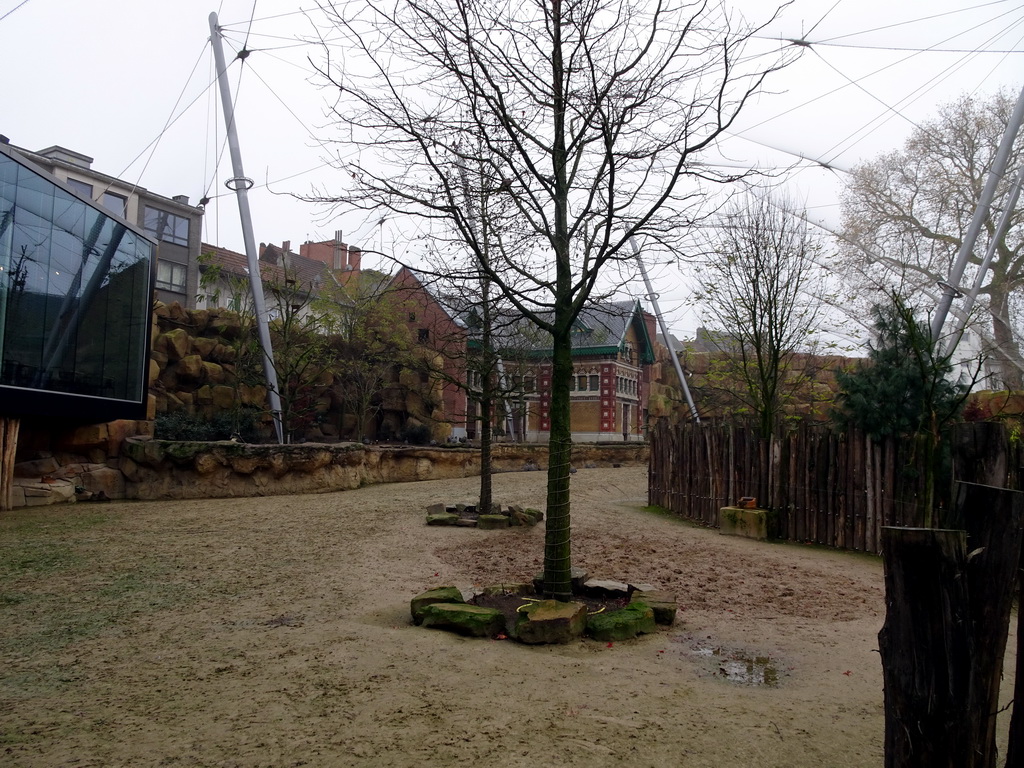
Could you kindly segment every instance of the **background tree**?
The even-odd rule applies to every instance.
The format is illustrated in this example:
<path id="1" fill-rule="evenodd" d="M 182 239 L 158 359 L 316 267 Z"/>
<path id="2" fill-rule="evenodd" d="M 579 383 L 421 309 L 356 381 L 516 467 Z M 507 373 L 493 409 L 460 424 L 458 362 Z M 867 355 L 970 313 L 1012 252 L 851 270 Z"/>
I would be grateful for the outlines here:
<path id="1" fill-rule="evenodd" d="M 358 441 L 367 437 L 367 423 L 381 411 L 384 391 L 395 385 L 395 369 L 412 365 L 410 330 L 405 320 L 406 304 L 399 295 L 387 287 L 389 276 L 374 270 L 361 270 L 349 279 L 344 286 L 335 285 L 332 290 L 321 291 L 314 303 L 325 319 L 325 328 L 333 355 L 334 395 L 354 422 L 354 436 Z M 343 434 L 346 428 L 343 422 L 339 427 Z"/>
<path id="2" fill-rule="evenodd" d="M 283 424 L 287 443 L 310 425 L 318 408 L 317 390 L 323 387 L 332 369 L 334 358 L 326 334 L 337 325 L 338 303 L 320 296 L 320 280 L 303 283 L 292 268 L 261 263 L 261 277 L 271 316 L 270 326 L 274 367 L 279 385 Z M 235 360 L 232 381 L 238 402 L 240 386 L 264 386 L 266 381 L 262 373 L 263 350 L 258 341 L 251 290 L 247 277 L 224 271 L 210 255 L 202 258 L 200 284 L 203 299 L 209 304 L 225 306 L 237 313 L 238 329 L 231 333 Z"/>
<path id="3" fill-rule="evenodd" d="M 823 317 L 820 298 L 825 289 L 823 275 L 817 264 L 821 247 L 802 218 L 788 213 L 793 204 L 783 197 L 748 195 L 729 207 L 712 234 L 712 248 L 696 273 L 701 285 L 695 296 L 710 322 L 707 338 L 718 350 L 708 374 L 712 388 L 716 378 L 729 384 L 730 393 L 746 411 L 753 414 L 762 437 L 772 436 L 785 407 L 798 392 L 805 391 L 810 370 L 796 363 L 799 353 L 813 351 Z"/>
<path id="4" fill-rule="evenodd" d="M 352 191 L 323 196 L 323 200 L 412 215 L 441 224 L 459 239 L 452 258 L 468 255 L 473 275 L 483 272 L 520 314 L 551 335 L 553 347 L 544 593 L 553 598 L 570 599 L 570 336 L 575 318 L 593 294 L 606 266 L 631 258 L 627 238 L 647 235 L 647 243 L 671 246 L 684 236 L 706 194 L 701 185 L 738 178 L 694 161 L 729 127 L 749 97 L 780 63 L 778 56 L 745 56 L 744 45 L 755 29 L 732 30 L 730 18 L 712 4 L 668 5 L 627 0 L 533 0 L 524 4 L 491 4 L 460 0 L 425 0 L 390 4 L 367 2 L 328 5 L 333 29 L 323 36 L 327 58 L 320 72 L 340 96 L 335 110 L 344 143 L 366 149 L 379 163 L 357 161 L 345 166 Z M 457 167 L 489 168 L 487 195 L 508 194 L 510 204 L 485 241 L 467 208 Z M 328 36 L 345 47 L 344 66 L 335 65 Z"/>
<path id="5" fill-rule="evenodd" d="M 1015 97 L 1002 91 L 988 97 L 965 96 L 941 108 L 937 118 L 917 126 L 902 150 L 888 153 L 853 169 L 843 195 L 843 231 L 846 268 L 858 295 L 874 294 L 876 285 L 900 285 L 918 300 L 934 303 L 938 298 L 937 281 L 947 279 L 987 178 L 1003 134 L 1015 104 Z M 998 241 L 990 270 L 979 291 L 979 305 L 984 308 L 988 323 L 978 322 L 974 327 L 989 341 L 990 351 L 1006 387 L 1017 390 L 1022 384 L 1020 289 L 1024 281 L 1024 210 L 1017 211 L 1005 236 Z M 970 264 L 978 266 L 1001 214 L 999 206 L 1012 179 L 1003 179 Z M 1019 136 L 1008 167 L 1017 170 L 1024 159 L 1024 141 Z M 974 282 L 976 272 L 964 273 L 967 287 Z"/>
<path id="6" fill-rule="evenodd" d="M 873 307 L 875 338 L 869 343 L 868 361 L 849 372 L 837 372 L 839 388 L 835 418 L 839 424 L 860 428 L 876 439 L 887 437 L 919 438 L 918 443 L 925 452 L 925 465 L 932 472 L 925 484 L 925 497 L 920 501 L 922 517 L 927 528 L 933 524 L 935 468 L 943 430 L 959 417 L 973 382 L 952 381 L 953 368 L 949 357 L 939 350 L 939 344 L 932 337 L 928 323 L 917 318 L 905 297 L 893 291 L 888 303 Z"/>

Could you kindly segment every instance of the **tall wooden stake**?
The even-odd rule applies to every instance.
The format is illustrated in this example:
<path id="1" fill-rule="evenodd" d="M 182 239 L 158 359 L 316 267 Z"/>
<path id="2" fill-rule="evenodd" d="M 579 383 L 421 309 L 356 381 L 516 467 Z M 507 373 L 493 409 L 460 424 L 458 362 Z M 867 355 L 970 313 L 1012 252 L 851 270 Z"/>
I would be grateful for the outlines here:
<path id="1" fill-rule="evenodd" d="M 20 424 L 20 419 L 15 417 L 0 417 L 0 511 L 7 511 L 12 509 L 12 496 L 13 474 Z"/>

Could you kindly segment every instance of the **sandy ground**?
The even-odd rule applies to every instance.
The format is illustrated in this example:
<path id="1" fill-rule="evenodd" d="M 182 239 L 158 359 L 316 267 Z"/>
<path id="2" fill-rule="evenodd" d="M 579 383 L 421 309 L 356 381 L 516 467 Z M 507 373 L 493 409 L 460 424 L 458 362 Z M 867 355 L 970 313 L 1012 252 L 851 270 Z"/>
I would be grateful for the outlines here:
<path id="1" fill-rule="evenodd" d="M 183 502 L 77 505 L 7 513 L 0 520 L 0 763 L 7 766 L 560 766 L 855 767 L 881 765 L 883 728 L 881 675 L 876 637 L 884 612 L 881 562 L 873 557 L 806 546 L 760 543 L 728 537 L 643 510 L 647 482 L 644 468 L 582 470 L 573 477 L 574 560 L 594 576 L 650 583 L 676 592 L 681 607 L 676 626 L 633 641 L 530 648 L 510 641 L 476 640 L 411 626 L 408 599 L 428 587 L 519 581 L 540 569 L 543 527 L 502 531 L 425 527 L 422 516 L 428 502 L 472 500 L 478 479 L 379 486 L 328 495 Z M 545 478 L 541 472 L 496 475 L 496 500 L 542 506 Z"/>

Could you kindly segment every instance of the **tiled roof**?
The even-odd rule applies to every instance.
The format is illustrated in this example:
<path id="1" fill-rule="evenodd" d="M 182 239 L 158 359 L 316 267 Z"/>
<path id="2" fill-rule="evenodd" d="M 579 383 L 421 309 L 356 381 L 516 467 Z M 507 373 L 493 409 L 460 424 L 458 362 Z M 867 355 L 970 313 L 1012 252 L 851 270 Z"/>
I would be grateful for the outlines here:
<path id="1" fill-rule="evenodd" d="M 286 272 L 279 262 L 285 261 L 288 276 L 294 278 L 302 287 L 316 287 L 321 283 L 326 268 L 321 262 L 303 257 L 291 252 L 286 253 L 276 246 L 270 245 L 264 249 L 263 257 L 259 263 L 265 280 L 284 281 Z M 211 265 L 220 267 L 224 272 L 238 276 L 245 276 L 249 274 L 247 255 L 209 244 L 203 243 L 201 247 L 201 254 L 209 254 Z"/>

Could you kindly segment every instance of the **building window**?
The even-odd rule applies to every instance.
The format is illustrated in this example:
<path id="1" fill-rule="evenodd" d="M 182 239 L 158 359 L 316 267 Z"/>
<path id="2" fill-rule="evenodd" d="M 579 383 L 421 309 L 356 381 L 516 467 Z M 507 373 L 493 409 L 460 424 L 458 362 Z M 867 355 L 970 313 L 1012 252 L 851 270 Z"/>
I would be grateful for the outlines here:
<path id="1" fill-rule="evenodd" d="M 186 288 L 186 266 L 170 262 L 159 261 L 157 268 L 157 274 L 156 287 L 163 290 L 184 293 Z"/>
<path id="2" fill-rule="evenodd" d="M 535 391 L 535 378 L 531 376 L 527 376 L 525 379 L 525 383 L 524 388 L 526 393 L 531 393 Z"/>
<path id="3" fill-rule="evenodd" d="M 145 205 L 143 229 L 155 236 L 157 240 L 180 245 L 187 246 L 189 239 L 189 219 L 180 216 Z"/>
<path id="4" fill-rule="evenodd" d="M 100 201 L 104 208 L 118 216 L 125 217 L 127 210 L 127 197 L 111 192 L 104 192 Z"/>
<path id="5" fill-rule="evenodd" d="M 92 200 L 93 186 L 90 184 L 76 179 L 68 178 L 66 181 L 67 185 L 74 191 L 86 198 Z"/>
<path id="6" fill-rule="evenodd" d="M 429 341 L 429 330 L 421 327 L 418 331 L 418 343 L 425 343 Z"/>
<path id="7" fill-rule="evenodd" d="M 595 375 L 589 375 L 589 387 L 591 391 L 598 391 L 600 387 L 599 386 L 599 376 Z"/>
<path id="8" fill-rule="evenodd" d="M 577 387 L 579 391 L 587 391 L 587 375 L 578 375 L 578 385 Z"/>

